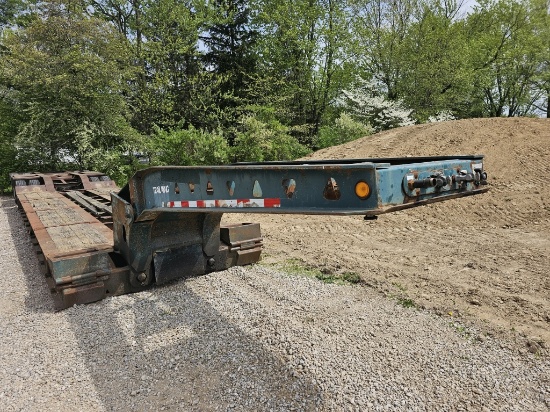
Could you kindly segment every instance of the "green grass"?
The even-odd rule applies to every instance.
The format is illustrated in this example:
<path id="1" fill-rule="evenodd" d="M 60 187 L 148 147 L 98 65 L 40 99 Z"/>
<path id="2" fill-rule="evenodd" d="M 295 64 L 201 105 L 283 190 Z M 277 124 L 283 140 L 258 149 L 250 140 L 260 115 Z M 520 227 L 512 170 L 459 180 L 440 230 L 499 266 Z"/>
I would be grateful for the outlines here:
<path id="1" fill-rule="evenodd" d="M 467 327 L 461 324 L 454 322 L 450 322 L 450 325 L 454 328 L 458 335 L 462 336 L 463 337 L 468 340 L 474 339 L 471 333 L 467 328 Z"/>
<path id="2" fill-rule="evenodd" d="M 354 272 L 335 273 L 313 267 L 301 260 L 293 257 L 282 262 L 272 263 L 259 263 L 265 266 L 277 269 L 289 274 L 308 277 L 316 279 L 324 283 L 342 285 L 354 285 L 364 283 L 360 275 Z M 406 308 L 419 308 L 415 301 L 406 295 L 407 287 L 393 281 L 392 286 L 397 289 L 397 293 L 390 293 L 387 297 L 394 300 L 400 305 Z"/>
<path id="3" fill-rule="evenodd" d="M 298 259 L 288 259 L 282 262 L 274 264 L 267 264 L 266 266 L 278 269 L 290 274 L 314 278 L 323 282 L 324 283 L 343 285 L 352 285 L 361 283 L 361 279 L 359 275 L 353 272 L 335 273 L 325 271 L 308 265 L 304 262 Z"/>
<path id="4" fill-rule="evenodd" d="M 418 309 L 418 306 L 414 300 L 407 296 L 407 287 L 399 283 L 395 282 L 391 282 L 391 286 L 396 289 L 392 291 L 385 296 L 396 301 L 400 305 L 406 308 L 413 308 Z"/>
<path id="5" fill-rule="evenodd" d="M 417 308 L 417 305 L 412 299 L 408 298 L 401 297 L 397 298 L 397 303 L 406 308 Z"/>
<path id="6" fill-rule="evenodd" d="M 331 274 L 321 273 L 314 276 L 319 280 L 323 281 L 325 283 L 348 284 L 357 284 L 361 282 L 361 279 L 359 275 L 353 272 L 347 272 L 340 274 Z"/>

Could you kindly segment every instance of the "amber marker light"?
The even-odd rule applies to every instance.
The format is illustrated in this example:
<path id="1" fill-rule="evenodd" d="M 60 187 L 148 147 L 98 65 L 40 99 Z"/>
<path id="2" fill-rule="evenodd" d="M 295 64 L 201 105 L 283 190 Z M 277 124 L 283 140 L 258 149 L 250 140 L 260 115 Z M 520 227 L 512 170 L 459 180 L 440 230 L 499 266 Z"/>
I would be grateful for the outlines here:
<path id="1" fill-rule="evenodd" d="M 355 186 L 355 192 L 357 196 L 361 199 L 365 199 L 369 197 L 370 193 L 370 188 L 368 184 L 364 181 L 359 181 Z"/>

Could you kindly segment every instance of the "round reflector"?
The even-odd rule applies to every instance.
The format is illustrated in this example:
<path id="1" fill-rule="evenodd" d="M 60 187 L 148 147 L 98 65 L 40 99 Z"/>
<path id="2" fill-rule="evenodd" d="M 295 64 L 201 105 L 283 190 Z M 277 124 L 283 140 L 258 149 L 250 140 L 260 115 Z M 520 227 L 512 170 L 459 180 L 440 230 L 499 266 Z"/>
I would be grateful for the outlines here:
<path id="1" fill-rule="evenodd" d="M 355 188 L 355 192 L 358 197 L 362 199 L 366 199 L 370 194 L 370 189 L 369 185 L 365 182 L 364 181 L 360 181 L 356 184 Z"/>

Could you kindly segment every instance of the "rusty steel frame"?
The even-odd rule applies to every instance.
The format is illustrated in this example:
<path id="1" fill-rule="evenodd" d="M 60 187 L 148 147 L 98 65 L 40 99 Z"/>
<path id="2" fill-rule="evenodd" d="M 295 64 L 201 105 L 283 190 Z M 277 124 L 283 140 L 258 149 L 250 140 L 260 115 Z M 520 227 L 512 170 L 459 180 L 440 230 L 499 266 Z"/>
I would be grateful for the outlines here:
<path id="1" fill-rule="evenodd" d="M 57 310 L 80 304 L 95 302 L 104 298 L 144 290 L 152 283 L 136 280 L 135 271 L 113 246 L 111 192 L 121 190 L 109 179 L 98 172 L 64 172 L 60 173 L 14 173 L 10 174 L 15 198 L 33 241 Z M 168 239 L 159 234 L 150 242 L 158 246 L 154 256 L 158 276 L 155 283 L 163 283 L 184 274 L 191 275 L 257 262 L 263 247 L 259 224 L 240 224 L 219 227 L 219 220 L 208 215 L 208 220 L 214 222 L 214 229 L 205 228 L 205 233 L 213 234 L 215 230 L 220 231 L 223 241 L 211 241 L 213 247 L 219 248 L 215 252 L 218 261 L 206 260 L 206 269 L 200 270 L 185 262 L 196 261 L 195 257 L 202 255 L 200 249 L 190 248 L 190 253 L 177 255 L 178 250 L 166 248 Z M 189 228 L 198 224 L 192 219 L 178 228 L 188 240 L 192 238 Z M 194 233 L 197 241 L 204 234 Z M 156 221 L 157 228 L 163 219 Z"/>

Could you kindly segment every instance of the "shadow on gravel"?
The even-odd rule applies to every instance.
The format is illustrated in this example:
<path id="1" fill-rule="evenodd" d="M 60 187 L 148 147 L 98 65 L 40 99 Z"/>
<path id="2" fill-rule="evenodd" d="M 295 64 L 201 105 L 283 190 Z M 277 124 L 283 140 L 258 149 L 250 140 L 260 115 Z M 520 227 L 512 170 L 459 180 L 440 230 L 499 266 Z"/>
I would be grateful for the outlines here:
<path id="1" fill-rule="evenodd" d="M 73 328 L 88 370 L 93 379 L 96 391 L 106 410 L 202 410 L 295 410 L 318 410 L 323 406 L 320 390 L 305 377 L 296 377 L 283 361 L 268 351 L 253 337 L 231 323 L 209 304 L 182 283 L 146 292 L 112 298 L 95 304 L 70 308 L 66 312 Z"/>
<path id="2" fill-rule="evenodd" d="M 25 298 L 25 306 L 28 311 L 40 313 L 49 312 L 54 312 L 54 303 L 44 276 L 40 267 L 40 263 L 32 245 L 29 231 L 25 226 L 21 215 L 14 199 L 3 195 L 0 199 L 1 206 L 7 217 L 12 237 L 13 242 L 16 248 L 18 261 L 24 274 L 28 294 Z"/>
<path id="3" fill-rule="evenodd" d="M 235 408 L 239 410 L 318 410 L 323 404 L 320 390 L 305 377 L 297 376 L 278 358 L 264 348 L 260 343 L 227 320 L 207 302 L 188 289 L 184 283 L 177 282 L 162 288 L 136 294 L 116 297 L 93 304 L 70 308 L 62 312 L 70 323 L 79 347 L 75 348 L 93 381 L 95 392 L 106 410 L 185 410 L 225 410 Z M 14 200 L 7 197 L 0 197 L 1 207 L 6 214 L 19 263 L 24 274 L 27 291 L 25 302 L 26 309 L 35 313 L 52 313 L 55 308 L 28 233 Z"/>

